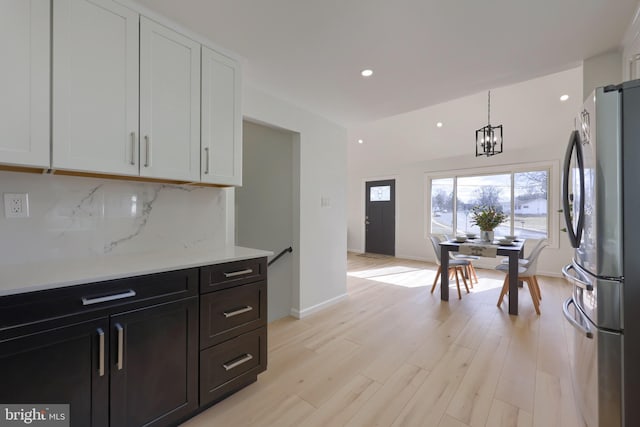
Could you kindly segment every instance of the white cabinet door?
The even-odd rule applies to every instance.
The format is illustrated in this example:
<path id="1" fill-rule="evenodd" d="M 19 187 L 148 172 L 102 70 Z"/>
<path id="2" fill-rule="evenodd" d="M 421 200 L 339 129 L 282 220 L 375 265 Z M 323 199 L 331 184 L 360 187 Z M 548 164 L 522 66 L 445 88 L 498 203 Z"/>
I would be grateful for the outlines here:
<path id="1" fill-rule="evenodd" d="M 240 100 L 241 96 L 240 89 L 241 77 L 238 62 L 202 46 L 202 53 L 202 168 L 201 181 L 224 185 L 242 185 L 242 117 Z"/>
<path id="2" fill-rule="evenodd" d="M 139 14 L 110 0 L 54 0 L 53 5 L 53 120 L 52 167 L 72 170 L 127 175 L 138 175 L 138 144 Z"/>
<path id="3" fill-rule="evenodd" d="M 140 76 L 141 87 L 140 100 L 141 167 L 140 176 L 189 181 L 199 181 L 200 175 L 200 44 L 142 16 L 140 25 L 141 43 Z"/>
<path id="4" fill-rule="evenodd" d="M 50 164 L 50 147 L 49 124 L 50 108 L 49 93 L 50 57 L 50 0 L 1 0 L 0 5 L 0 56 L 1 60 L 0 73 L 0 163 L 49 168 Z"/>

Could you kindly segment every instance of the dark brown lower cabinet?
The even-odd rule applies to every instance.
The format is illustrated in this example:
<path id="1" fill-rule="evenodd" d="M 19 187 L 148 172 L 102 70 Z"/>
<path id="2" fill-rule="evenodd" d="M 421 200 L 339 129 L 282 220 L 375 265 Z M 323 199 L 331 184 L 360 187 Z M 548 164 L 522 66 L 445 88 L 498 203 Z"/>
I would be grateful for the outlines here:
<path id="1" fill-rule="evenodd" d="M 0 402 L 22 404 L 70 404 L 71 427 L 110 427 L 171 426 L 198 409 L 198 297 L 191 298 L 155 305 L 63 327 L 43 331 L 0 341 Z"/>
<path id="2" fill-rule="evenodd" d="M 198 408 L 198 298 L 191 298 L 186 300 L 140 309 L 111 316 L 110 322 L 111 340 L 111 354 L 110 418 L 112 427 L 165 426 L 184 418 Z"/>
<path id="3" fill-rule="evenodd" d="M 266 258 L 255 259 L 46 290 L 0 297 L 0 403 L 31 404 L 70 404 L 70 426 L 77 427 L 166 427 L 175 425 L 254 381 L 267 368 L 267 299 Z"/>
<path id="4" fill-rule="evenodd" d="M 109 423 L 108 409 L 109 399 L 109 387 L 108 360 L 102 358 L 104 365 L 100 364 L 102 354 L 108 354 L 108 340 L 109 322 L 107 317 L 22 336 L 0 343 L 0 402 L 19 404 L 70 404 L 71 425 L 75 427 L 107 427 Z"/>

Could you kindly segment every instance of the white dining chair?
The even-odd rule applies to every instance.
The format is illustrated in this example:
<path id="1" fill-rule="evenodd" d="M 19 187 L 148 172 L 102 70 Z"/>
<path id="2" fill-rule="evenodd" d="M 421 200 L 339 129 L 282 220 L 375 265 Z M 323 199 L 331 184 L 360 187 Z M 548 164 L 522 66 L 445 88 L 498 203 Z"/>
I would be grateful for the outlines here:
<path id="1" fill-rule="evenodd" d="M 547 242 L 547 240 L 545 239 L 539 239 L 535 245 L 533 247 L 530 252 L 529 256 L 519 259 L 519 264 L 523 266 L 526 266 L 529 262 L 529 258 L 531 258 L 532 254 L 539 250 L 539 249 L 543 244 Z M 509 262 L 508 258 L 504 258 L 501 262 L 503 264 L 507 264 L 507 266 Z M 523 245 L 526 244 L 526 239 Z"/>
<path id="2" fill-rule="evenodd" d="M 518 265 L 518 280 L 521 281 L 526 282 L 529 290 L 536 313 L 539 315 L 540 311 L 541 291 L 536 277 L 537 263 L 539 256 L 542 251 L 549 244 L 545 241 L 543 243 L 537 246 L 528 259 L 528 263 L 525 265 Z M 508 264 L 501 264 L 496 267 L 497 270 L 505 272 L 506 274 L 498 301 L 497 306 L 500 307 L 503 301 L 504 297 L 509 291 L 509 268 Z"/>
<path id="3" fill-rule="evenodd" d="M 469 284 L 473 289 L 473 283 L 478 283 L 478 277 L 474 266 L 472 261 L 477 261 L 480 257 L 472 255 L 461 254 L 453 252 L 449 252 L 450 260 L 461 260 L 470 262 L 465 269 L 465 277 L 469 279 Z M 441 235 L 437 235 L 441 241 L 448 240 L 452 239 L 446 234 Z"/>
<path id="4" fill-rule="evenodd" d="M 455 276 L 459 300 L 462 297 L 459 279 L 459 272 L 462 279 L 467 293 L 470 292 L 464 272 L 463 268 L 467 268 L 470 261 L 450 259 L 449 262 L 449 273 L 450 277 Z M 438 280 L 440 277 L 442 269 L 441 262 L 441 255 L 440 240 L 437 236 L 431 235 L 430 239 L 435 253 L 438 266 L 437 272 L 431 289 L 431 293 L 434 293 Z"/>

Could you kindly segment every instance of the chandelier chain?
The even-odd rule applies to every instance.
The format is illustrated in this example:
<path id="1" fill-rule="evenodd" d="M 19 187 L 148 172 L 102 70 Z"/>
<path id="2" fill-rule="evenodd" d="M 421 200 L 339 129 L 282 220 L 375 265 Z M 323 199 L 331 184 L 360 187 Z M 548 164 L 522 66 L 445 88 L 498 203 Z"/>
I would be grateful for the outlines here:
<path id="1" fill-rule="evenodd" d="M 488 92 L 488 125 L 490 125 L 490 89 Z"/>

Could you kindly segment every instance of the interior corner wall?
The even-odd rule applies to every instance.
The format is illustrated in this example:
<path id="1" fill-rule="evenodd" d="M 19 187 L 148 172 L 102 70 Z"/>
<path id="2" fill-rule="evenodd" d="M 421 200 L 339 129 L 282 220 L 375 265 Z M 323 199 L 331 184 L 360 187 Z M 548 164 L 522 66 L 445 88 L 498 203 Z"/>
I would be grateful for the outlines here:
<path id="1" fill-rule="evenodd" d="M 586 59 L 583 63 L 583 101 L 597 87 L 620 83 L 623 79 L 622 62 L 622 52 L 618 51 L 612 51 Z"/>
<path id="2" fill-rule="evenodd" d="M 245 118 L 272 126 L 299 133 L 298 153 L 294 149 L 294 155 L 299 155 L 299 243 L 294 249 L 299 252 L 299 295 L 295 290 L 296 285 L 294 276 L 293 308 L 292 314 L 301 317 L 317 309 L 340 299 L 346 295 L 346 232 L 347 132 L 345 128 L 330 121 L 249 86 L 244 89 L 243 107 Z"/>

